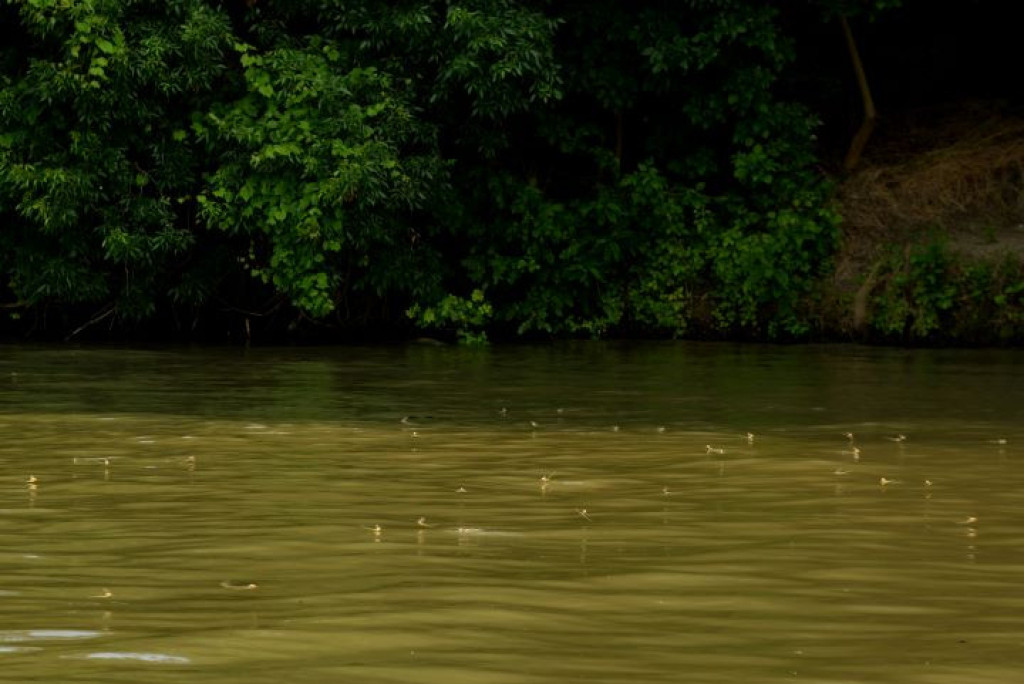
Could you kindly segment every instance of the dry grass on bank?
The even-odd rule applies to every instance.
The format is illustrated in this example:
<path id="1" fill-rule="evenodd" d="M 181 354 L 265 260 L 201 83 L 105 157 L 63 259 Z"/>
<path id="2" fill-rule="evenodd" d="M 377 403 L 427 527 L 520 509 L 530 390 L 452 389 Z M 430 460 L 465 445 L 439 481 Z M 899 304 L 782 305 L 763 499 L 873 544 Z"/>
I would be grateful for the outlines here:
<path id="1" fill-rule="evenodd" d="M 1024 255 L 1024 116 L 1010 115 L 991 105 L 978 104 L 915 113 L 881 124 L 861 167 L 842 183 L 838 197 L 844 222 L 843 270 L 860 270 L 878 245 L 910 243 L 928 234 L 943 236 L 952 249 L 973 257 L 1000 256 L 1008 252 Z M 841 272 L 840 279 L 854 275 Z"/>
<path id="2" fill-rule="evenodd" d="M 826 326 L 845 334 L 863 337 L 878 323 L 893 327 L 885 313 L 903 305 L 908 329 L 925 314 L 917 301 L 892 279 L 897 271 L 909 278 L 908 263 L 915 246 L 940 240 L 946 251 L 963 264 L 984 262 L 995 265 L 1011 256 L 1024 263 L 1024 116 L 996 105 L 973 103 L 883 119 L 868 146 L 862 165 L 839 185 L 838 201 L 843 220 L 843 237 L 835 265 L 833 289 L 825 293 Z M 903 253 L 903 265 L 893 261 L 893 254 Z"/>

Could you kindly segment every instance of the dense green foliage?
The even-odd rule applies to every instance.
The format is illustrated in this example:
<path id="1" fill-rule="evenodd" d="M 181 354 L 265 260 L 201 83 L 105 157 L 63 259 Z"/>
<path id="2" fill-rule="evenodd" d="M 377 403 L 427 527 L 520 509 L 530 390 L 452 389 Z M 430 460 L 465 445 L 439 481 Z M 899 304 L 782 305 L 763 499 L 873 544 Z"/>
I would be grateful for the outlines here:
<path id="1" fill-rule="evenodd" d="M 1024 266 L 1019 259 L 1008 258 L 999 261 L 959 259 L 942 240 L 935 239 L 902 250 L 894 249 L 883 255 L 875 267 L 875 281 L 871 306 L 870 328 L 873 334 L 892 342 L 953 342 L 968 340 L 989 344 L 998 344 L 1015 340 L 1024 324 Z"/>
<path id="2" fill-rule="evenodd" d="M 121 325 L 173 319 L 181 329 L 240 330 L 243 319 L 268 320 L 267 328 L 393 326 L 457 332 L 468 341 L 491 335 L 733 335 L 772 338 L 806 335 L 812 327 L 802 307 L 834 249 L 837 222 L 814 157 L 812 113 L 778 93 L 796 48 L 784 29 L 783 4 L 738 0 L 552 2 L 500 0 L 278 0 L 7 0 L 0 7 L 0 265 L 4 278 L 1 301 L 11 316 L 58 314 L 65 331 L 98 319 Z M 825 18 L 843 3 L 821 2 L 816 11 Z"/>

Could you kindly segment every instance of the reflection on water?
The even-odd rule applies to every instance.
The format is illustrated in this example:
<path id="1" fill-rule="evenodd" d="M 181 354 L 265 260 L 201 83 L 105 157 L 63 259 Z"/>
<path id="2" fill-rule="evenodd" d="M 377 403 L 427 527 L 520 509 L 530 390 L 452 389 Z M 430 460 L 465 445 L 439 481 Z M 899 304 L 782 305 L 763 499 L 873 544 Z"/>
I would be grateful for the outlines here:
<path id="1" fill-rule="evenodd" d="M 0 348 L 0 681 L 163 682 L 280 682 L 554 683 L 559 682 L 865 682 L 978 684 L 1016 680 L 1024 644 L 1021 534 L 1024 389 L 1016 353 L 669 345 L 583 345 L 549 348 L 140 351 Z"/>

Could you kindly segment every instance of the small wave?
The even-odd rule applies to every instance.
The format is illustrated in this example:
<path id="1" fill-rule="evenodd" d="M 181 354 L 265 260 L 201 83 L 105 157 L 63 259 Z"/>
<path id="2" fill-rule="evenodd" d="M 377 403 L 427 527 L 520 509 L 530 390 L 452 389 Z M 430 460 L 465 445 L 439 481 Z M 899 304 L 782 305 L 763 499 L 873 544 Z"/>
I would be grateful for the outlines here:
<path id="1" fill-rule="evenodd" d="M 177 656 L 159 653 L 116 652 L 96 652 L 82 656 L 86 659 L 95 660 L 127 660 L 166 664 L 186 664 L 192 662 L 188 658 L 181 656 Z"/>
<path id="2" fill-rule="evenodd" d="M 9 653 L 19 653 L 32 652 L 42 650 L 40 647 L 22 646 L 10 646 L 0 645 L 0 654 Z"/>
<path id="3" fill-rule="evenodd" d="M 0 631 L 0 642 L 19 642 L 35 640 L 65 640 L 97 638 L 101 632 L 92 630 L 54 629 L 37 629 L 32 630 Z"/>

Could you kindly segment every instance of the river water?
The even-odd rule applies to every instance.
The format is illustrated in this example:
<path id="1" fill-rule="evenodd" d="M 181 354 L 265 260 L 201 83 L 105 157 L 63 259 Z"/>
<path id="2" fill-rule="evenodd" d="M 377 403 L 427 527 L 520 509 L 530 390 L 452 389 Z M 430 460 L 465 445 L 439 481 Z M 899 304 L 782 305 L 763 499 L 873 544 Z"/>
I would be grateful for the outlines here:
<path id="1" fill-rule="evenodd" d="M 0 347 L 0 682 L 74 682 L 539 684 L 639 682 L 1001 684 L 1024 677 L 1024 355 L 1014 351 L 910 351 L 842 347 L 758 347 L 688 344 L 589 344 L 550 347 L 147 350 Z"/>

